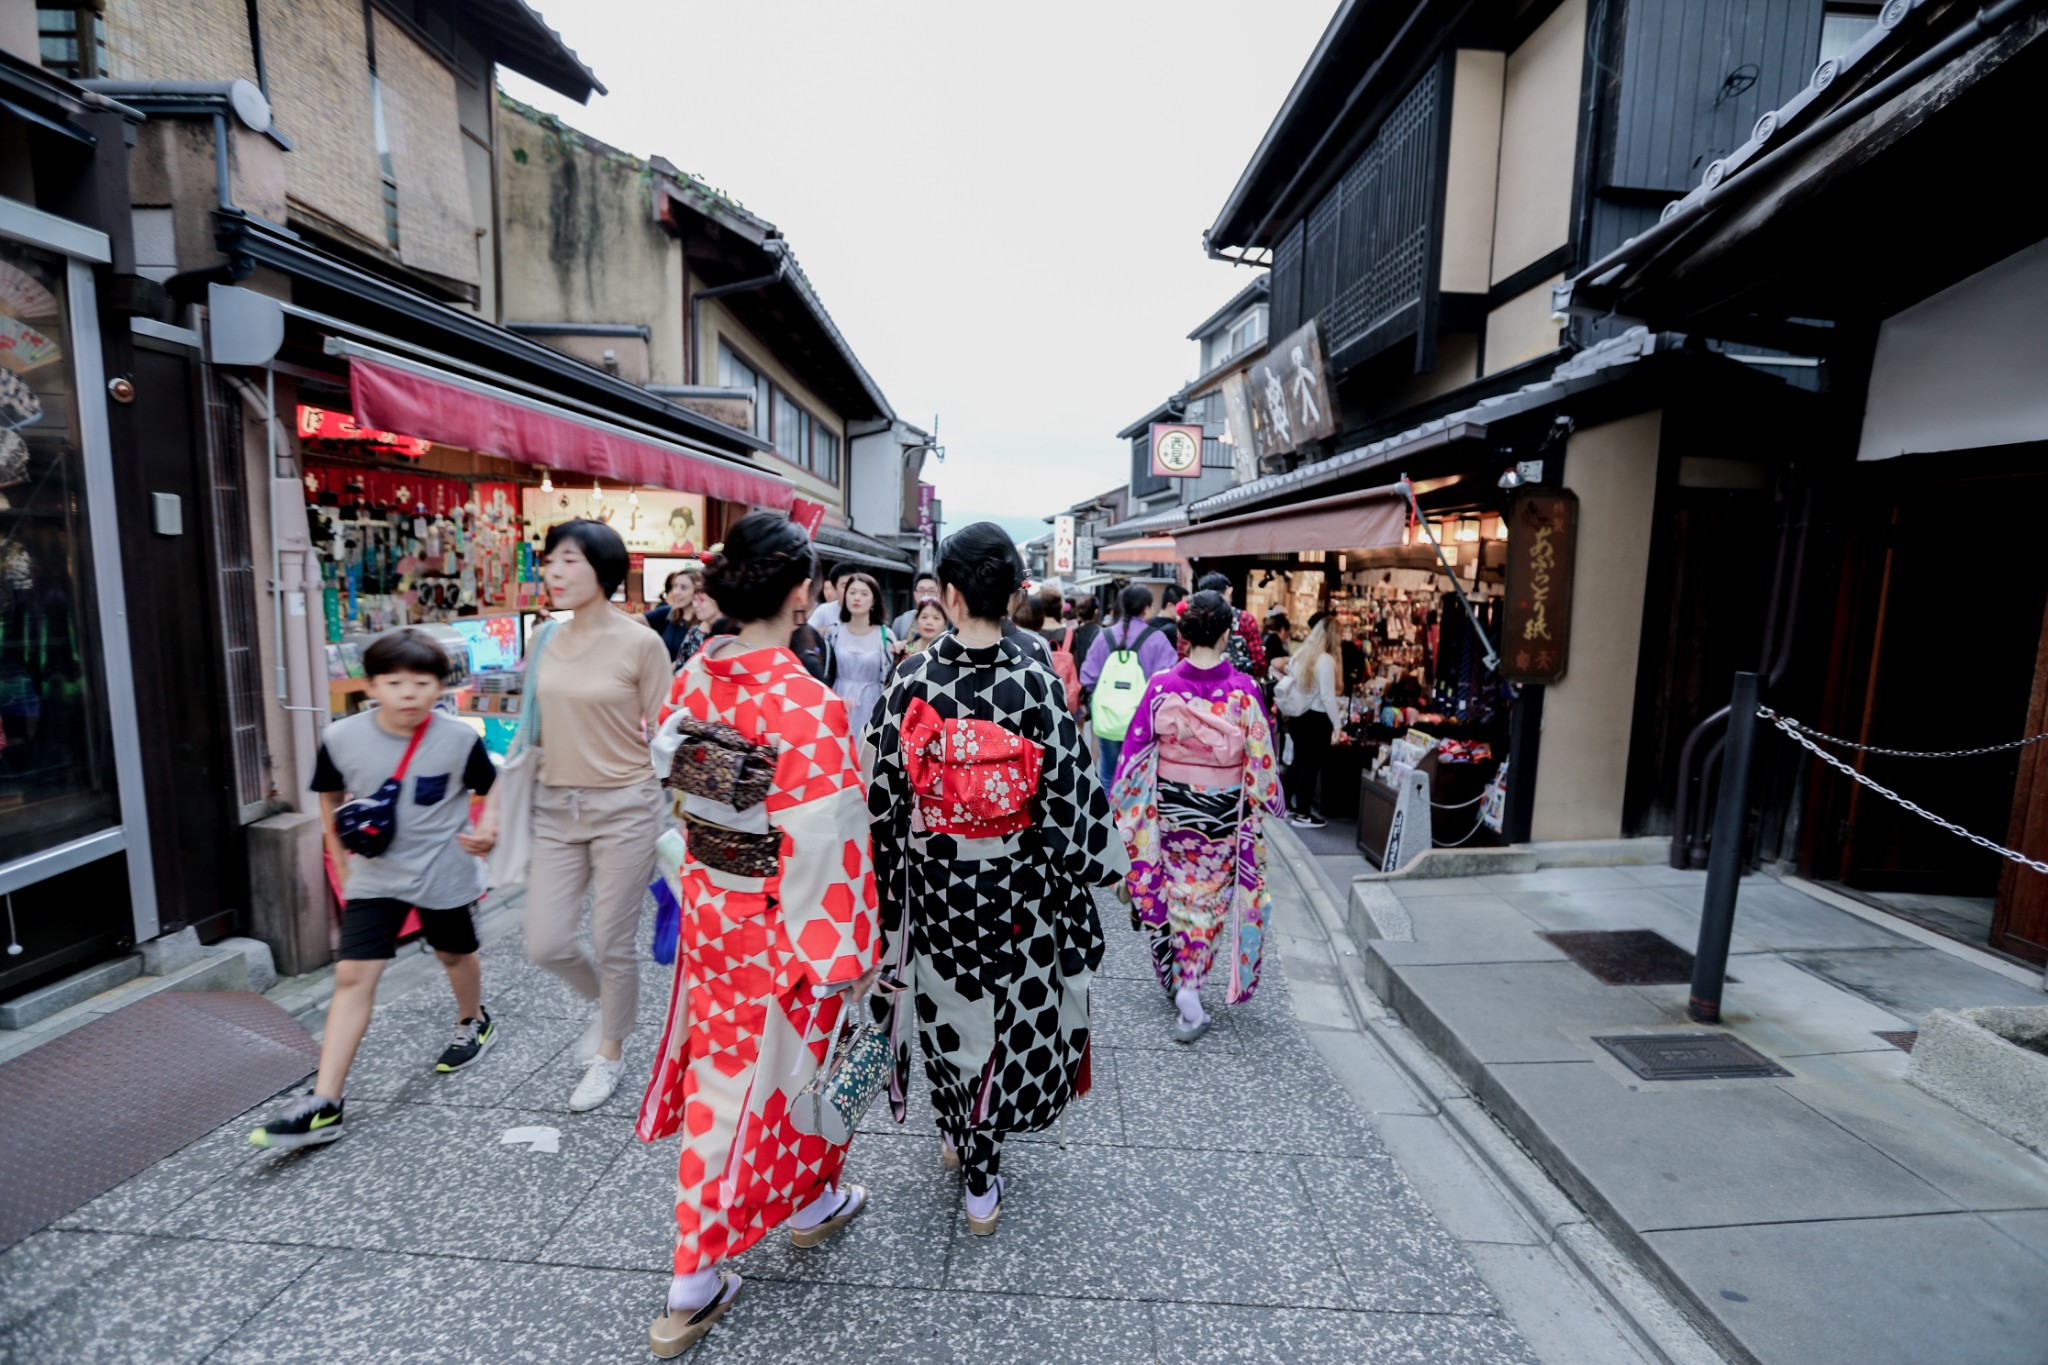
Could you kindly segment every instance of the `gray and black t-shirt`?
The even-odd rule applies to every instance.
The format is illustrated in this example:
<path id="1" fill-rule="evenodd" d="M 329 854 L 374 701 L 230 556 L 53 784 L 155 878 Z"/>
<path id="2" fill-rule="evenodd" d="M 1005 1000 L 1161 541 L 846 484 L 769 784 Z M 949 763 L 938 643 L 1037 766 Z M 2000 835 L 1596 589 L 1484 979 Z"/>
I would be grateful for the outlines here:
<path id="1" fill-rule="evenodd" d="M 386 897 L 427 909 L 454 909 L 469 905 L 485 893 L 488 873 L 482 860 L 464 852 L 455 841 L 470 819 L 467 792 L 488 793 L 496 770 L 480 736 L 457 719 L 437 711 L 429 715 L 428 726 L 403 780 L 397 810 L 397 830 L 389 848 L 376 858 L 350 857 L 345 894 L 351 901 Z M 311 786 L 315 792 L 345 792 L 351 799 L 370 796 L 394 774 L 412 738 L 386 732 L 370 711 L 331 724 L 322 738 Z"/>

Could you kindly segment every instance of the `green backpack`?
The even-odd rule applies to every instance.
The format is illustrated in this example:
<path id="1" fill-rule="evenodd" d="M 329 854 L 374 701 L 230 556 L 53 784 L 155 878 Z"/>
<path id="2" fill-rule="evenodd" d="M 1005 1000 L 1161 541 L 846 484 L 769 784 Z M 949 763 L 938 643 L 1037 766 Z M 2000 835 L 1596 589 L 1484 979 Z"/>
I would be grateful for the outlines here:
<path id="1" fill-rule="evenodd" d="M 1147 637 L 1161 628 L 1158 622 L 1150 622 L 1134 641 L 1127 635 L 1110 649 L 1090 699 L 1092 728 L 1098 738 L 1119 741 L 1125 739 L 1148 682 L 1137 653 Z"/>

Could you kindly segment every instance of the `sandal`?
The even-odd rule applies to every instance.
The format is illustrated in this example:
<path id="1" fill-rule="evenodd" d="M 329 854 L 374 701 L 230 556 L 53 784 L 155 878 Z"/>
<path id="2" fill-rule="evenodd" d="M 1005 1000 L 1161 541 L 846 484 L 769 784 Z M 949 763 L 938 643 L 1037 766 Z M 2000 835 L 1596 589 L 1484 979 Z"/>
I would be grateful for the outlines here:
<path id="1" fill-rule="evenodd" d="M 868 1206 L 868 1193 L 864 1186 L 849 1185 L 837 1211 L 830 1217 L 809 1229 L 791 1229 L 791 1243 L 800 1250 L 819 1246 L 846 1226 Z"/>
<path id="2" fill-rule="evenodd" d="M 657 1358 L 668 1359 L 679 1355 L 701 1340 L 730 1307 L 742 1284 L 742 1277 L 736 1274 L 720 1274 L 720 1293 L 711 1303 L 686 1318 L 681 1310 L 665 1307 L 649 1328 L 650 1349 Z"/>

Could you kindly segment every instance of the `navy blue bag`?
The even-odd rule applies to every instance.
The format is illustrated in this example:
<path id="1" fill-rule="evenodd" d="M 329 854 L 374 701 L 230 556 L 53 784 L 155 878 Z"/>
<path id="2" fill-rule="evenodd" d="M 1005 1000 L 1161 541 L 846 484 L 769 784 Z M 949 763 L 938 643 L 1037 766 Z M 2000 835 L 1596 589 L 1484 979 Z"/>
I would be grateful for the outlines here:
<path id="1" fill-rule="evenodd" d="M 435 719 L 431 712 L 416 730 L 395 772 L 369 796 L 350 801 L 338 807 L 335 813 L 336 834 L 345 848 L 361 857 L 377 857 L 389 848 L 397 831 L 399 802 L 405 773 L 421 741 Z"/>

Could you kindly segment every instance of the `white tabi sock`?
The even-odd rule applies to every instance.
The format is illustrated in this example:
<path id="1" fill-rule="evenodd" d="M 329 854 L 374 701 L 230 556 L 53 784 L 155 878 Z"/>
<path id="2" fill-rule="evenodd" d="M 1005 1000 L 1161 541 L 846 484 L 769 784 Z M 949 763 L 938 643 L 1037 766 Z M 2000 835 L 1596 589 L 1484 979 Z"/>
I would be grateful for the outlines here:
<path id="1" fill-rule="evenodd" d="M 993 1183 L 994 1187 L 987 1194 L 977 1195 L 970 1190 L 965 1193 L 965 1206 L 969 1214 L 978 1219 L 985 1219 L 994 1211 L 1002 1196 L 1005 1181 L 999 1175 Z"/>
<path id="2" fill-rule="evenodd" d="M 788 1219 L 788 1226 L 795 1230 L 809 1230 L 837 1215 L 847 1197 L 838 1185 L 827 1185 L 820 1195 Z"/>
<path id="3" fill-rule="evenodd" d="M 1182 987 L 1175 993 L 1175 1001 L 1184 1021 L 1191 1026 L 1198 1025 L 1209 1019 L 1201 1003 L 1199 987 Z"/>
<path id="4" fill-rule="evenodd" d="M 690 1274 L 674 1275 L 668 1294 L 668 1305 L 671 1310 L 694 1314 L 712 1303 L 720 1293 L 722 1285 L 719 1267 L 714 1265 Z"/>

